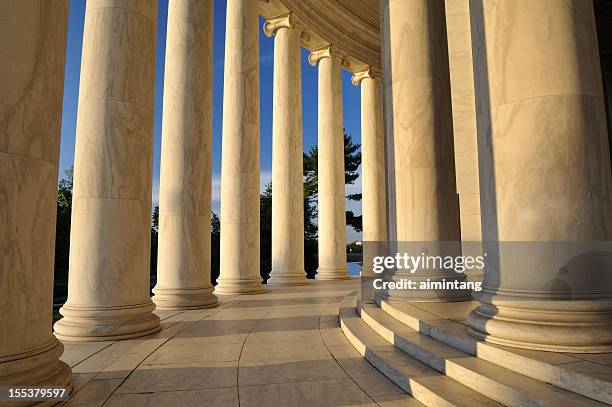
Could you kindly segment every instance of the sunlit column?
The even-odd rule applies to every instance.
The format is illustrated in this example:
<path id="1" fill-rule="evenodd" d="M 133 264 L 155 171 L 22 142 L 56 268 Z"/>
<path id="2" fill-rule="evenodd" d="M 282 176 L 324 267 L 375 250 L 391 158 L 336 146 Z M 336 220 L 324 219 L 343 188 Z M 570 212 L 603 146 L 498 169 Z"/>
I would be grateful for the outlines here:
<path id="1" fill-rule="evenodd" d="M 332 47 L 324 49 L 312 52 L 309 57 L 310 63 L 314 66 L 318 64 L 319 74 L 318 89 L 318 219 L 319 265 L 316 278 L 323 280 L 348 279 L 346 248 L 345 182 L 342 101 L 341 68 L 343 61 L 343 56 Z"/>
<path id="2" fill-rule="evenodd" d="M 220 278 L 214 292 L 223 294 L 252 293 L 259 293 L 264 291 L 260 276 L 260 215 L 259 194 L 260 186 L 259 99 L 259 41 L 258 2 L 250 0 L 227 0 L 225 65 L 224 63 L 224 85 L 222 143 L 221 209 L 220 218 L 221 229 Z"/>
<path id="3" fill-rule="evenodd" d="M 381 0 L 382 27 L 382 57 L 385 81 L 385 107 L 388 114 L 388 134 L 391 148 L 389 152 L 393 168 L 390 204 L 394 222 L 391 239 L 400 242 L 396 248 L 398 252 L 417 256 L 422 254 L 454 257 L 460 255 L 459 208 L 455 180 L 452 115 L 444 0 Z M 388 298 L 434 301 L 469 299 L 469 292 L 460 290 L 391 290 L 381 295 Z M 464 280 L 466 276 L 449 269 L 432 267 L 412 273 L 403 268 L 390 277 L 394 280 L 409 279 L 418 283 L 429 280 L 435 281 Z"/>
<path id="4" fill-rule="evenodd" d="M 371 68 L 366 70 L 355 73 L 352 79 L 353 84 L 361 87 L 361 131 L 362 153 L 362 198 L 363 242 L 364 257 L 361 275 L 372 275 L 372 255 L 383 254 L 378 252 L 383 246 L 387 239 L 386 183 L 385 176 L 385 143 L 383 123 L 382 104 L 381 73 Z"/>
<path id="5" fill-rule="evenodd" d="M 476 337 L 505 345 L 564 352 L 610 352 L 612 346 L 612 181 L 603 92 L 593 2 L 578 0 L 553 0 L 538 2 L 488 0 L 471 2 L 471 13 L 477 102 L 481 199 L 484 250 L 488 254 L 480 306 L 469 316 L 470 332 Z M 593 243 L 597 241 L 608 241 L 605 245 Z"/>
<path id="6" fill-rule="evenodd" d="M 211 271 L 211 187 L 212 165 L 212 78 L 213 56 L 213 0 L 172 0 L 169 2 L 164 89 L 159 209 L 159 242 L 156 285 L 153 299 L 158 309 L 193 309 L 214 306 L 217 302 L 210 279 Z"/>
<path id="7" fill-rule="evenodd" d="M 58 337 L 69 340 L 113 340 L 146 335 L 160 330 L 159 318 L 152 313 L 155 307 L 150 298 L 151 186 L 152 181 L 153 125 L 157 1 L 122 2 L 122 8 L 106 0 L 89 0 L 86 9 L 75 152 L 74 185 L 69 273 L 68 301 L 59 311 L 64 317 L 54 325 Z"/>
<path id="8" fill-rule="evenodd" d="M 272 202 L 272 269 L 267 284 L 307 284 L 304 266 L 304 217 L 302 124 L 300 38 L 303 31 L 296 26 L 294 18 L 290 15 L 265 22 L 264 30 L 268 36 L 274 35 L 274 74 L 273 121 L 272 183 L 273 187 Z"/>
<path id="9" fill-rule="evenodd" d="M 0 3 L 0 43 L 0 151 L 0 386 L 37 385 L 69 386 L 71 379 L 70 368 L 58 359 L 63 351 L 63 346 L 52 333 L 53 281 L 58 168 L 69 5 L 67 0 L 5 0 Z"/>

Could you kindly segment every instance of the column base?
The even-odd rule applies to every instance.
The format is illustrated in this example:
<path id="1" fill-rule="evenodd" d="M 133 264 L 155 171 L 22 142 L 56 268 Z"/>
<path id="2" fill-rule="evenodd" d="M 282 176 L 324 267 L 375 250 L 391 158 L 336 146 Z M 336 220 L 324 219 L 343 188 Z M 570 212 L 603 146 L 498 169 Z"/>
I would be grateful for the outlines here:
<path id="1" fill-rule="evenodd" d="M 268 280 L 267 281 L 268 285 L 306 285 L 310 283 L 307 278 L 305 271 L 289 273 L 285 273 L 272 271 Z"/>
<path id="2" fill-rule="evenodd" d="M 153 291 L 155 295 L 151 298 L 158 310 L 182 310 L 201 309 L 213 307 L 218 305 L 218 299 L 213 293 L 213 286 L 206 288 L 181 289 L 169 288 L 161 288 L 155 287 Z"/>
<path id="3" fill-rule="evenodd" d="M 148 303 L 121 307 L 98 308 L 75 306 L 67 303 L 59 311 L 64 317 L 54 325 L 55 334 L 59 339 L 69 341 L 102 341 L 126 339 L 144 336 L 158 332 L 161 328 L 159 318 L 152 311 L 156 308 L 152 301 Z"/>
<path id="4" fill-rule="evenodd" d="M 72 375 L 70 367 L 59 359 L 63 352 L 64 347 L 54 336 L 51 342 L 37 349 L 24 353 L 0 358 L 0 386 L 17 386 L 21 385 L 36 386 L 49 386 L 66 387 L 72 390 Z M 41 402 L 24 403 L 23 405 L 33 405 Z M 55 403 L 42 403 L 39 405 L 51 405 Z"/>
<path id="5" fill-rule="evenodd" d="M 340 269 L 328 269 L 318 268 L 317 273 L 315 277 L 318 280 L 345 280 L 351 278 L 348 273 L 348 269 L 344 268 Z"/>
<path id="6" fill-rule="evenodd" d="M 225 279 L 219 278 L 217 286 L 215 286 L 214 291 L 215 294 L 226 295 L 249 294 L 260 294 L 265 292 L 265 286 L 257 279 Z"/>
<path id="7" fill-rule="evenodd" d="M 469 335 L 484 341 L 507 346 L 535 350 L 577 353 L 606 353 L 612 351 L 612 301 L 608 299 L 553 301 L 526 299 L 521 301 L 514 298 L 513 301 L 495 300 L 482 304 L 469 314 Z"/>

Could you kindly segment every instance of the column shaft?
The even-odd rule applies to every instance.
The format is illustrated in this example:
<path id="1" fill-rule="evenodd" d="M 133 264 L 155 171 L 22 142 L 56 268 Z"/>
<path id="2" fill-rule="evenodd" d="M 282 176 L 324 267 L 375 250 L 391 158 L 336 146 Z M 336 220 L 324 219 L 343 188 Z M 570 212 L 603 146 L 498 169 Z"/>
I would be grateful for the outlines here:
<path id="1" fill-rule="evenodd" d="M 368 78 L 361 80 L 361 113 L 362 149 L 363 207 L 362 211 L 363 221 L 363 241 L 387 241 L 387 235 L 385 164 L 385 154 L 382 109 L 381 80 L 377 77 Z"/>
<path id="2" fill-rule="evenodd" d="M 70 368 L 58 359 L 63 351 L 63 346 L 52 333 L 53 276 L 58 166 L 60 141 L 63 89 L 69 4 L 67 0 L 8 0 L 0 2 L 0 16 L 4 16 L 0 25 L 0 95 L 0 200 L 0 269 L 2 274 L 0 288 L 0 386 L 30 385 L 69 386 L 71 379 Z"/>
<path id="3" fill-rule="evenodd" d="M 286 17 L 276 23 L 274 46 L 274 69 L 272 183 L 273 187 L 272 204 L 272 268 L 268 284 L 307 284 L 304 268 L 304 217 L 302 125 L 300 39 L 301 31 L 294 27 L 290 17 Z M 274 20 L 268 23 L 275 24 Z"/>
<path id="4" fill-rule="evenodd" d="M 160 329 L 159 318 L 151 312 L 155 307 L 150 298 L 151 187 L 153 146 L 153 112 L 157 2 L 153 0 L 126 3 L 119 7 L 106 0 L 92 0 L 87 2 L 84 33 L 76 139 L 68 301 L 59 312 L 65 317 L 54 325 L 58 337 L 69 340 L 114 340 L 150 334 Z"/>
<path id="5" fill-rule="evenodd" d="M 470 332 L 476 337 L 500 344 L 527 348 L 571 352 L 599 352 L 612 350 L 612 259 L 612 181 L 602 85 L 593 4 L 582 0 L 527 2 L 504 0 L 472 1 L 471 13 L 477 100 L 481 201 L 484 249 L 488 254 L 480 306 L 470 315 Z M 596 250 L 594 241 L 608 241 L 603 250 Z"/>
<path id="6" fill-rule="evenodd" d="M 323 280 L 348 279 L 346 248 L 345 182 L 342 101 L 341 64 L 341 56 L 335 55 L 333 49 L 327 49 L 327 54 L 319 57 L 318 105 L 318 215 L 319 265 L 316 278 Z"/>
<path id="7" fill-rule="evenodd" d="M 382 94 L 380 74 L 370 70 L 354 74 L 353 81 L 356 85 L 361 84 L 361 129 L 362 151 L 362 198 L 363 242 L 364 258 L 361 276 L 371 275 L 372 256 L 381 255 L 380 251 L 385 245 L 387 238 L 386 184 L 385 177 L 385 143 L 382 110 Z"/>
<path id="8" fill-rule="evenodd" d="M 222 149 L 221 208 L 220 218 L 221 230 L 220 279 L 215 291 L 222 294 L 247 293 L 259 293 L 264 291 L 260 276 L 260 252 L 259 240 L 260 228 L 259 181 L 260 177 L 259 146 L 259 47 L 258 4 L 251 0 L 227 0 L 226 41 L 224 75 L 224 91 Z"/>
<path id="9" fill-rule="evenodd" d="M 390 113 L 391 160 L 394 164 L 391 180 L 393 184 L 391 202 L 394 222 L 392 240 L 398 240 L 397 251 L 417 256 L 426 251 L 428 255 L 455 256 L 460 254 L 459 212 L 455 176 L 451 105 L 444 0 L 416 0 L 408 2 L 401 0 L 383 0 L 381 4 L 383 45 L 382 54 L 385 82 L 386 105 Z M 458 290 L 393 290 L 382 294 L 393 299 L 407 299 L 429 301 L 459 300 L 469 298 L 469 292 Z M 464 280 L 466 276 L 443 268 L 418 270 L 414 275 L 401 270 L 389 277 L 395 280 L 405 278 L 418 282 L 428 280 Z"/>
<path id="10" fill-rule="evenodd" d="M 154 301 L 159 309 L 197 309 L 216 305 L 218 301 L 212 293 L 213 289 L 210 279 L 211 269 L 211 196 L 212 158 L 212 77 L 213 55 L 213 0 L 171 0 L 169 4 L 164 89 L 160 190 L 158 267 Z"/>

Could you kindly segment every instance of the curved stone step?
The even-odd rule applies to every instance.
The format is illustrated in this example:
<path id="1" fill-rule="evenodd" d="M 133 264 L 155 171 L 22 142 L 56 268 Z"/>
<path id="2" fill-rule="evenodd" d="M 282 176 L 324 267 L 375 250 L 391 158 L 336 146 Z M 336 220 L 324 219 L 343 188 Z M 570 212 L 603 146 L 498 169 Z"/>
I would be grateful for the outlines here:
<path id="1" fill-rule="evenodd" d="M 605 403 L 612 404 L 612 367 L 590 362 L 573 355 L 550 352 L 526 350 L 493 344 L 477 340 L 467 333 L 467 326 L 444 316 L 440 313 L 436 314 L 420 308 L 416 305 L 404 302 L 381 301 L 379 305 L 387 314 L 416 331 L 451 347 L 503 368 L 584 396 Z M 445 305 L 436 305 L 440 307 Z"/>
<path id="2" fill-rule="evenodd" d="M 433 407 L 498 407 L 502 404 L 500 404 L 466 387 L 454 380 L 447 377 L 397 349 L 374 331 L 361 319 L 356 310 L 356 300 L 355 295 L 345 297 L 341 304 L 339 314 L 342 330 L 353 345 L 369 362 L 394 383 L 426 406 Z"/>
<path id="3" fill-rule="evenodd" d="M 586 406 L 604 406 L 605 404 L 523 375 L 470 355 L 420 333 L 396 320 L 380 308 L 371 304 L 361 304 L 360 313 L 363 321 L 391 344 L 409 355 L 462 384 L 486 396 L 507 406 L 516 407 L 563 407 Z"/>

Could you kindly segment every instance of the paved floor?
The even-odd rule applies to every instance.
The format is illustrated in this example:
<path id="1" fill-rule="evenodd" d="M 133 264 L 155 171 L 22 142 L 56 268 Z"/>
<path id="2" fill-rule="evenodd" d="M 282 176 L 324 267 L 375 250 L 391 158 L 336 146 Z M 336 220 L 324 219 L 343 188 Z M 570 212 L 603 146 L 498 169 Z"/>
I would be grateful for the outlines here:
<path id="1" fill-rule="evenodd" d="M 76 390 L 67 405 L 74 406 L 274 406 L 411 406 L 419 405 L 366 362 L 349 343 L 339 328 L 338 309 L 341 298 L 358 287 L 358 280 L 339 282 L 314 281 L 308 286 L 271 289 L 268 293 L 254 296 L 224 297 L 219 308 L 179 312 L 159 312 L 163 328 L 159 334 L 132 340 L 109 342 L 65 342 L 65 352 L 62 359 L 72 366 Z"/>

